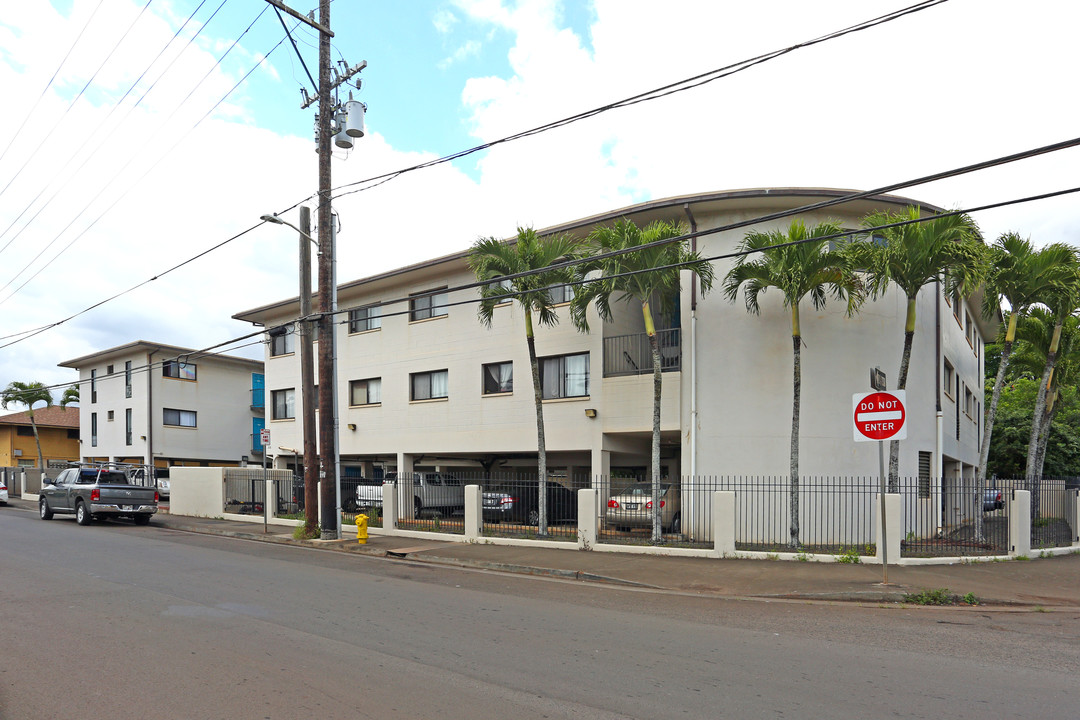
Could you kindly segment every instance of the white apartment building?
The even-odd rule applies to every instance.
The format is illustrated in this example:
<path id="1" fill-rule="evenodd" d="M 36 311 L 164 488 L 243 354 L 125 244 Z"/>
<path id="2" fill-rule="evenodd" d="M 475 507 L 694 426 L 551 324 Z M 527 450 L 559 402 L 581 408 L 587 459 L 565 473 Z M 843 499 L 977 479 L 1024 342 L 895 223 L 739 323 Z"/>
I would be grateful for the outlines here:
<path id="1" fill-rule="evenodd" d="M 264 422 L 262 385 L 263 362 L 226 355 L 201 355 L 192 349 L 142 341 L 138 341 L 59 363 L 61 367 L 73 368 L 79 372 L 81 460 L 122 462 L 160 467 L 183 466 L 241 466 L 253 457 L 261 462 L 259 431 Z"/>
<path id="2" fill-rule="evenodd" d="M 479 324 L 474 303 L 455 305 L 478 296 L 477 290 L 451 290 L 475 280 L 467 265 L 467 238 L 458 253 L 339 285 L 339 308 L 351 310 L 337 324 L 340 453 L 345 474 L 379 477 L 381 469 L 453 469 L 483 472 L 535 467 L 537 446 L 534 407 L 522 312 L 513 302 L 496 309 L 491 329 Z M 783 476 L 788 472 L 792 393 L 791 317 L 776 290 L 762 295 L 760 316 L 747 313 L 741 298 L 730 304 L 718 289 L 733 260 L 717 258 L 714 290 L 704 298 L 685 273 L 677 312 L 659 322 L 665 368 L 662 401 L 662 462 L 666 477 L 734 475 Z M 581 485 L 614 474 L 645 474 L 649 465 L 652 409 L 651 361 L 640 311 L 619 304 L 612 324 L 591 318 L 591 335 L 577 332 L 564 305 L 557 328 L 536 327 L 536 344 L 544 378 L 544 410 L 549 468 Z M 901 443 L 900 475 L 957 478 L 974 476 L 982 427 L 984 341 L 996 333 L 996 320 L 985 320 L 977 310 L 980 299 L 951 298 L 931 285 L 921 293 L 907 391 L 908 438 Z M 878 473 L 876 444 L 853 442 L 852 394 L 868 391 L 869 368 L 880 367 L 894 388 L 904 339 L 905 297 L 894 289 L 847 319 L 842 302 L 818 312 L 803 304 L 802 398 L 800 472 L 808 476 L 869 476 Z M 583 234 L 625 216 L 641 226 L 656 219 L 682 221 L 698 232 L 848 194 L 828 189 L 776 188 L 698 194 L 646 202 L 543 230 Z M 301 441 L 300 364 L 292 334 L 271 341 L 266 360 L 268 418 L 276 467 L 294 466 Z M 799 215 L 809 225 L 833 218 L 854 229 L 870 211 L 922 204 L 897 196 L 878 196 Z M 297 297 L 239 313 L 233 317 L 269 328 L 290 323 L 299 315 Z M 750 226 L 698 237 L 696 249 L 710 259 L 733 252 Z M 786 227 L 792 218 L 752 225 L 762 231 Z M 446 288 L 446 294 L 409 300 L 410 295 Z"/>

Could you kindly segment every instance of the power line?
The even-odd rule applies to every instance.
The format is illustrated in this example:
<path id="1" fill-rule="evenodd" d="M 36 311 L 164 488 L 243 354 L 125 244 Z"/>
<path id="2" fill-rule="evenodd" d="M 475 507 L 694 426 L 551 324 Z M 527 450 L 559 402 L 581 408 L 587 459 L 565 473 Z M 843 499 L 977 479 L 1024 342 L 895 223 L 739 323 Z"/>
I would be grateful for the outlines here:
<path id="1" fill-rule="evenodd" d="M 280 22 L 287 35 L 294 50 L 302 65 L 304 70 L 312 84 L 314 91 L 317 93 L 318 84 L 312 76 L 299 50 L 290 30 L 287 26 L 280 11 L 275 7 L 275 11 Z"/>

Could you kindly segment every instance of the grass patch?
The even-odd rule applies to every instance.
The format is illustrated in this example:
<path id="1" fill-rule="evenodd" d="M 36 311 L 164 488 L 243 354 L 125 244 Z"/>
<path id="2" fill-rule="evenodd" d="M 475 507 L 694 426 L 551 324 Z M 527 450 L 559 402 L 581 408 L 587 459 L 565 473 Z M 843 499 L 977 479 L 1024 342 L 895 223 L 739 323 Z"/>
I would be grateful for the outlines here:
<path id="1" fill-rule="evenodd" d="M 859 550 L 854 546 L 851 547 L 846 549 L 841 546 L 841 553 L 836 556 L 836 560 L 838 563 L 851 564 L 861 564 L 861 556 Z"/>
<path id="2" fill-rule="evenodd" d="M 924 590 L 918 593 L 904 594 L 903 603 L 918 605 L 933 606 L 967 605 L 971 606 L 979 605 L 980 601 L 974 594 L 970 592 L 962 596 L 950 592 L 948 588 Z"/>

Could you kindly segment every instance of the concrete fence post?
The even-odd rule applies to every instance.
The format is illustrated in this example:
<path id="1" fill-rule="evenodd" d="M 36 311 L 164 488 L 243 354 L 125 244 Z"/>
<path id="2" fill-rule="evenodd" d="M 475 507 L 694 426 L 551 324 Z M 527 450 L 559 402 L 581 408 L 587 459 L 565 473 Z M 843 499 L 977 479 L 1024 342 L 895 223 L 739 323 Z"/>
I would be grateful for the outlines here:
<path id="1" fill-rule="evenodd" d="M 876 558 L 881 562 L 883 550 L 887 550 L 887 562 L 891 565 L 899 561 L 901 554 L 901 542 L 904 536 L 904 530 L 902 522 L 902 507 L 900 493 L 885 493 L 885 518 L 886 526 L 884 534 L 881 525 L 880 494 L 875 494 L 873 508 L 876 545 Z"/>
<path id="2" fill-rule="evenodd" d="M 1075 546 L 1080 544 L 1080 490 L 1074 490 L 1070 491 L 1066 491 L 1066 503 L 1065 501 L 1067 520 L 1072 533 L 1071 544 Z"/>
<path id="3" fill-rule="evenodd" d="M 264 497 L 265 511 L 267 518 L 273 518 L 277 516 L 277 497 L 274 491 L 274 481 L 269 478 L 265 480 L 265 492 Z"/>
<path id="4" fill-rule="evenodd" d="M 714 491 L 712 505 L 712 536 L 714 544 L 714 551 L 717 557 L 722 558 L 735 552 L 735 539 L 736 521 L 735 517 L 736 503 L 736 495 L 734 491 Z"/>
<path id="5" fill-rule="evenodd" d="M 598 519 L 596 510 L 599 494 L 597 489 L 578 489 L 578 550 L 592 550 L 597 541 L 598 529 Z"/>
<path id="6" fill-rule="evenodd" d="M 1010 499 L 1008 503 L 1009 531 L 1009 555 L 1031 557 L 1031 492 L 1026 490 L 1014 490 L 1010 495 Z"/>
<path id="7" fill-rule="evenodd" d="M 397 487 L 396 483 L 385 483 L 382 487 L 382 527 L 385 534 L 393 534 L 397 528 Z"/>
<path id="8" fill-rule="evenodd" d="M 480 537 L 481 533 L 482 505 L 482 498 L 481 487 L 478 485 L 466 485 L 465 490 L 465 521 L 464 530 L 466 539 L 474 541 Z"/>

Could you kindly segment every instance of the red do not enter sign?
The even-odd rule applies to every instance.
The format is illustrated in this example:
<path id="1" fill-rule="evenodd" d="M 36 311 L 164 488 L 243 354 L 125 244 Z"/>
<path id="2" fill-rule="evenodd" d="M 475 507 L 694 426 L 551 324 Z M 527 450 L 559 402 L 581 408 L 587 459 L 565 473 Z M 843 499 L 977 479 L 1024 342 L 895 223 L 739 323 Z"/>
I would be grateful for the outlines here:
<path id="1" fill-rule="evenodd" d="M 892 392 L 877 392 L 853 395 L 854 440 L 861 441 L 901 440 L 907 437 L 906 426 L 905 391 L 894 391 Z"/>

